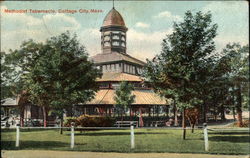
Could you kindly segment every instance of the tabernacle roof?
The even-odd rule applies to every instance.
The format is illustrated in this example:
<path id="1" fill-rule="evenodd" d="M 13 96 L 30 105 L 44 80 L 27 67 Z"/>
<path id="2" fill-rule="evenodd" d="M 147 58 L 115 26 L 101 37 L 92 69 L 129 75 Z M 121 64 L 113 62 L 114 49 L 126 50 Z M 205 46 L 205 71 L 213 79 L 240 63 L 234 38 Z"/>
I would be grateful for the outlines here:
<path id="1" fill-rule="evenodd" d="M 154 90 L 134 90 L 133 89 L 132 94 L 135 95 L 135 102 L 131 105 L 167 105 L 168 102 L 164 99 L 159 96 L 152 91 Z M 101 89 L 96 93 L 96 97 L 92 100 L 91 101 L 86 103 L 88 105 L 101 105 L 105 104 L 105 105 L 109 104 L 112 105 L 116 104 L 115 99 L 114 101 L 115 91 L 114 89 Z"/>

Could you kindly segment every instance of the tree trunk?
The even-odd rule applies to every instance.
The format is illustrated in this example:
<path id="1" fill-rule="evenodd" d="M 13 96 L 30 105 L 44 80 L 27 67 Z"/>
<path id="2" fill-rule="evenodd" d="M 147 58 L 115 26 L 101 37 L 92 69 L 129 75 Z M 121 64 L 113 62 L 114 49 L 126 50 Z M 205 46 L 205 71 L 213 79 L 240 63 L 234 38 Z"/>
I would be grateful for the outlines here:
<path id="1" fill-rule="evenodd" d="M 45 106 L 43 106 L 43 121 L 44 127 L 47 127 L 47 112 Z"/>
<path id="2" fill-rule="evenodd" d="M 236 121 L 235 112 L 235 107 L 233 107 L 233 117 L 234 121 Z"/>
<path id="3" fill-rule="evenodd" d="M 206 117 L 207 110 L 207 106 L 205 101 L 204 100 L 203 111 L 203 123 L 206 123 L 207 121 L 207 115 Z"/>
<path id="4" fill-rule="evenodd" d="M 63 134 L 63 116 L 61 116 L 60 125 L 61 123 L 60 128 L 61 126 L 60 130 L 60 134 Z"/>
<path id="5" fill-rule="evenodd" d="M 220 108 L 221 116 L 221 120 L 224 121 L 226 120 L 225 115 L 224 105 L 221 105 L 221 110 Z"/>
<path id="6" fill-rule="evenodd" d="M 192 131 L 190 132 L 194 133 L 194 128 L 195 124 L 192 124 Z"/>
<path id="7" fill-rule="evenodd" d="M 123 123 L 123 109 L 121 112 L 121 120 Z"/>
<path id="8" fill-rule="evenodd" d="M 185 109 L 183 109 L 182 120 L 183 136 L 183 140 L 187 139 L 186 138 L 186 124 L 185 113 Z"/>
<path id="9" fill-rule="evenodd" d="M 242 127 L 243 126 L 242 115 L 242 100 L 241 91 L 241 87 L 239 83 L 237 86 L 238 90 L 237 88 L 237 103 L 236 107 L 237 113 L 237 125 L 238 127 Z"/>
<path id="10" fill-rule="evenodd" d="M 20 108 L 20 126 L 23 127 L 24 125 L 24 108 Z"/>
<path id="11" fill-rule="evenodd" d="M 216 123 L 217 121 L 217 117 L 216 106 L 214 102 L 214 117 Z"/>
<path id="12" fill-rule="evenodd" d="M 178 126 L 178 111 L 175 100 L 174 101 L 174 126 Z"/>

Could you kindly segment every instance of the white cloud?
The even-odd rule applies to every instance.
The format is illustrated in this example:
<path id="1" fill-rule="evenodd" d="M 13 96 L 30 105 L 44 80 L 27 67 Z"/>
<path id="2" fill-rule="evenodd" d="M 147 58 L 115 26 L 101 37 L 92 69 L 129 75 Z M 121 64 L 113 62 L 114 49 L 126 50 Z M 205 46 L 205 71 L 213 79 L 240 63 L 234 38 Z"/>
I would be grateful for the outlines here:
<path id="1" fill-rule="evenodd" d="M 224 49 L 225 47 L 228 43 L 238 43 L 242 45 L 247 45 L 249 42 L 249 38 L 248 36 L 240 35 L 219 35 L 215 38 L 214 42 L 215 40 L 216 47 L 218 52 L 222 51 L 223 47 Z"/>
<path id="2" fill-rule="evenodd" d="M 75 18 L 68 16 L 64 14 L 46 14 L 41 17 L 42 18 L 34 17 L 30 14 L 20 13 L 5 13 L 4 10 L 8 8 L 5 6 L 1 6 L 1 29 L 2 27 L 1 34 L 1 51 L 6 51 L 6 52 L 10 49 L 15 49 L 19 48 L 19 47 L 24 40 L 33 39 L 36 41 L 41 42 L 45 41 L 48 37 L 54 36 L 66 31 L 67 30 L 76 32 L 81 26 L 75 19 Z"/>
<path id="3" fill-rule="evenodd" d="M 150 26 L 151 25 L 141 22 L 137 22 L 135 26 L 139 28 L 149 28 Z"/>
<path id="4" fill-rule="evenodd" d="M 170 20 L 176 21 L 180 21 L 183 19 L 178 15 L 172 15 L 172 13 L 168 11 L 163 11 L 165 12 L 161 12 L 155 16 L 152 17 L 157 18 L 166 18 Z"/>
<path id="5" fill-rule="evenodd" d="M 80 32 L 78 37 L 81 43 L 85 46 L 87 50 L 91 57 L 92 56 L 96 54 L 101 53 L 101 34 L 98 28 L 89 28 L 87 29 L 86 29 Z"/>
<path id="6" fill-rule="evenodd" d="M 130 29 L 127 33 L 127 53 L 142 60 L 144 60 L 147 58 L 151 59 L 152 58 L 157 54 L 159 54 L 161 50 L 161 45 L 162 41 L 166 36 L 168 34 L 172 33 L 173 30 L 171 29 L 166 30 L 162 31 L 157 31 L 150 33 L 146 33 L 137 31 L 133 29 Z"/>

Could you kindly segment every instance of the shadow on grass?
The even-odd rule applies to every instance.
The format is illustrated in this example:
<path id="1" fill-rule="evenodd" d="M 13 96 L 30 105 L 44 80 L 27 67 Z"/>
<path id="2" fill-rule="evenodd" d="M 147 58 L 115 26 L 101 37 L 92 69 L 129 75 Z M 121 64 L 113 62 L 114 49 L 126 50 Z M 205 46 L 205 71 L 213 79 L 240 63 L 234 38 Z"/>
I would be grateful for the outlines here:
<path id="1" fill-rule="evenodd" d="M 238 134 L 243 135 L 249 135 L 249 132 L 226 132 L 222 131 L 224 132 L 211 132 L 211 135 L 217 135 L 215 134 L 219 135 L 217 134 L 222 135 L 240 135 Z"/>
<path id="2" fill-rule="evenodd" d="M 15 147 L 15 141 L 1 141 L 1 149 L 4 150 L 8 150 L 25 149 L 48 149 L 60 147 L 69 147 L 69 143 L 67 143 L 56 141 L 22 141 L 20 142 L 20 146 L 19 148 Z"/>
<path id="3" fill-rule="evenodd" d="M 248 136 L 210 136 L 209 139 L 209 141 L 219 141 L 217 142 L 221 141 L 225 141 L 235 143 L 248 143 L 250 141 L 250 137 Z"/>
<path id="4" fill-rule="evenodd" d="M 125 132 L 127 133 L 123 132 L 113 132 L 97 133 L 86 133 L 82 132 L 84 133 L 75 133 L 75 136 L 108 136 L 123 135 L 130 135 L 130 132 Z M 151 132 L 150 133 L 142 132 L 135 132 L 135 135 L 149 135 L 154 134 L 161 135 L 165 135 L 168 133 L 153 132 L 155 133 Z"/>

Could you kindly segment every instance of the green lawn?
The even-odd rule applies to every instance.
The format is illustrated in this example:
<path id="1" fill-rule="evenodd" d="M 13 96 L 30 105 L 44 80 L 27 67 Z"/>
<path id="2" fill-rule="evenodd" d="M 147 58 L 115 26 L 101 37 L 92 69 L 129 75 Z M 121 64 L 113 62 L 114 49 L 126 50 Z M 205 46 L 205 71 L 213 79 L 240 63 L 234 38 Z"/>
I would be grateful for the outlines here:
<path id="1" fill-rule="evenodd" d="M 130 149 L 130 130 L 109 130 L 93 131 L 81 132 L 77 131 L 75 135 L 75 148 L 72 150 L 81 151 L 89 151 L 112 152 L 164 152 L 187 153 L 206 153 L 204 150 L 204 144 L 202 130 L 197 130 L 193 133 L 187 131 L 187 140 L 182 140 L 182 130 L 151 129 L 135 129 L 135 149 Z M 70 150 L 70 136 L 69 131 L 65 131 L 63 135 L 59 135 L 59 130 L 33 130 L 21 129 L 20 140 L 20 149 L 31 149 Z M 249 132 L 213 132 L 209 131 L 209 143 L 210 149 L 209 153 L 218 154 L 249 154 Z M 1 145 L 2 149 L 10 150 L 15 149 L 15 130 L 2 130 L 1 134 L 2 138 Z"/>

